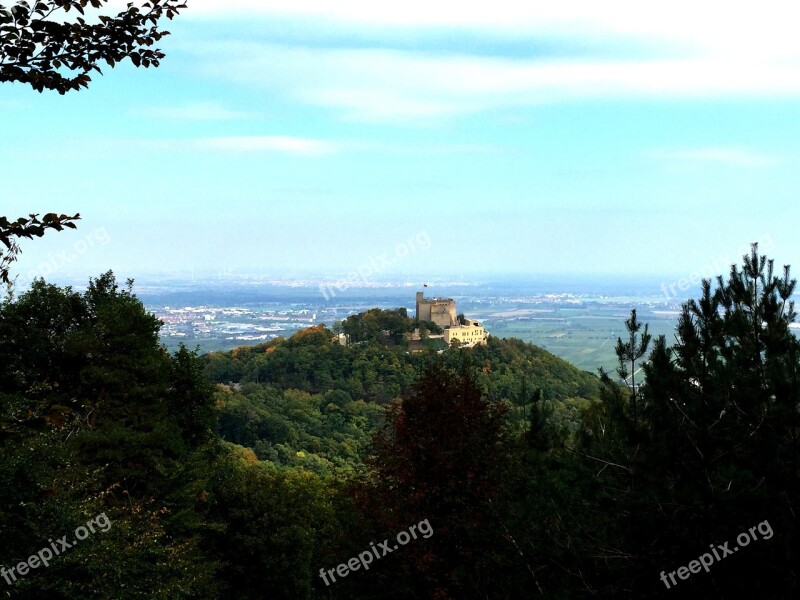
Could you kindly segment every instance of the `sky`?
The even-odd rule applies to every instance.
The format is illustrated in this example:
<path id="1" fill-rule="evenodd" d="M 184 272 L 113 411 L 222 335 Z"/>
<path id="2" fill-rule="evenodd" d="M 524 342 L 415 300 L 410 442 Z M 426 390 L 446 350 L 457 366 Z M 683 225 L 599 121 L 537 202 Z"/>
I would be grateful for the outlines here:
<path id="1" fill-rule="evenodd" d="M 652 277 L 669 282 L 698 273 L 723 272 L 756 240 L 779 265 L 800 262 L 798 190 L 800 186 L 800 4 L 673 1 L 659 4 L 627 1 L 535 3 L 501 0 L 495 2 L 316 0 L 188 0 L 188 8 L 167 27 L 172 33 L 158 44 L 168 54 L 158 69 L 135 69 L 129 62 L 94 77 L 89 89 L 61 96 L 7 83 L 0 87 L 0 215 L 16 217 L 31 213 L 81 213 L 79 229 L 25 242 L 14 271 L 23 281 L 32 277 L 94 276 L 110 268 L 122 279 L 152 274 L 237 273 L 293 278 L 309 274 L 340 275 L 370 267 L 373 276 L 470 277 L 478 275 Z"/>

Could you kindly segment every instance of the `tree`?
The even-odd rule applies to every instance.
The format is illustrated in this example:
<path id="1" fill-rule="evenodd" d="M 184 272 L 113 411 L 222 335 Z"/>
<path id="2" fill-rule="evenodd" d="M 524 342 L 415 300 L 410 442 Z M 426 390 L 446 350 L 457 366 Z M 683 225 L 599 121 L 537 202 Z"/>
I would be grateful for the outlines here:
<path id="1" fill-rule="evenodd" d="M 0 82 L 18 82 L 28 85 L 41 92 L 45 89 L 58 91 L 62 95 L 69 91 L 88 87 L 92 70 L 102 73 L 99 64 L 106 64 L 112 67 L 128 57 L 135 66 L 157 66 L 165 54 L 151 45 L 170 33 L 159 28 L 159 21 L 164 17 L 171 19 L 187 4 L 182 0 L 151 0 L 141 3 L 141 8 L 130 1 L 125 10 L 112 17 L 101 14 L 97 15 L 97 22 L 91 23 L 85 19 L 87 9 L 102 9 L 110 0 L 34 0 L 29 1 L 16 1 L 10 8 L 0 4 Z M 72 9 L 81 15 L 72 19 L 68 14 Z"/>
<path id="2" fill-rule="evenodd" d="M 443 329 L 438 325 L 432 321 L 419 320 L 414 323 L 418 327 L 424 326 L 430 334 L 435 335 L 439 335 L 443 334 Z"/>
<path id="3" fill-rule="evenodd" d="M 648 332 L 648 325 L 644 323 L 644 330 L 640 336 L 636 337 L 643 324 L 637 320 L 636 310 L 632 309 L 630 318 L 624 322 L 629 335 L 629 340 L 624 343 L 619 337 L 615 348 L 619 361 L 617 373 L 623 380 L 627 380 L 629 372 L 631 379 L 631 401 L 634 425 L 636 427 L 638 417 L 635 378 L 635 362 L 645 355 L 652 337 Z M 628 369 L 627 363 L 630 363 L 630 373 Z"/>
<path id="4" fill-rule="evenodd" d="M 730 559 L 715 565 L 711 574 L 679 584 L 686 597 L 790 597 L 797 584 L 797 499 L 800 493 L 800 342 L 789 328 L 797 317 L 791 298 L 797 284 L 786 265 L 781 276 L 774 273 L 773 261 L 759 255 L 755 243 L 740 267 L 732 266 L 728 279 L 718 276 L 715 290 L 710 280 L 703 280 L 701 297 L 684 303 L 672 348 L 661 335 L 643 368 L 645 380 L 637 394 L 639 415 L 624 397 L 624 391 L 606 378 L 603 401 L 586 412 L 576 454 L 584 459 L 585 472 L 577 472 L 583 490 L 575 491 L 587 503 L 578 523 L 588 544 L 569 569 L 599 594 L 653 597 L 664 593 L 663 583 L 652 574 L 679 564 L 699 549 L 731 539 L 746 527 L 765 521 L 782 536 L 780 544 L 763 543 L 748 552 L 746 561 Z M 626 324 L 631 336 L 630 345 L 623 345 L 623 358 L 642 347 L 634 336 L 639 324 L 632 317 Z"/>
<path id="5" fill-rule="evenodd" d="M 465 362 L 460 373 L 446 368 L 440 360 L 429 364 L 419 380 L 404 396 L 402 402 L 394 403 L 387 413 L 388 427 L 375 438 L 374 455 L 370 461 L 372 472 L 372 496 L 368 502 L 380 517 L 387 532 L 395 532 L 426 517 L 436 532 L 428 543 L 407 548 L 396 560 L 394 570 L 414 582 L 418 597 L 407 590 L 403 597 L 470 598 L 505 597 L 488 592 L 503 588 L 502 568 L 514 557 L 495 516 L 494 503 L 509 465 L 508 456 L 510 445 L 507 427 L 508 404 L 485 399 L 472 368 Z"/>
<path id="6" fill-rule="evenodd" d="M 62 214 L 48 213 L 41 219 L 35 214 L 20 218 L 15 221 L 9 221 L 5 216 L 0 216 L 0 241 L 5 247 L 5 251 L 0 247 L 0 282 L 10 285 L 9 272 L 11 263 L 17 260 L 20 249 L 17 240 L 22 237 L 30 239 L 34 237 L 42 237 L 49 228 L 60 232 L 66 227 L 75 230 L 76 226 L 73 221 L 80 219 L 80 215 L 69 216 Z"/>
<path id="7" fill-rule="evenodd" d="M 159 322 L 131 292 L 131 282 L 121 290 L 111 272 L 92 280 L 85 294 L 50 285 L 39 279 L 16 300 L 0 303 L 0 481 L 0 564 L 9 565 L 41 546 L 41 539 L 72 530 L 91 516 L 104 512 L 113 523 L 112 529 L 75 549 L 45 571 L 15 583 L 14 597 L 78 599 L 95 598 L 217 598 L 211 579 L 215 564 L 200 554 L 193 531 L 201 526 L 196 511 L 196 478 L 185 466 L 202 458 L 214 414 L 210 385 L 203 380 L 200 359 L 184 348 L 171 357 L 158 342 Z"/>
<path id="8" fill-rule="evenodd" d="M 203 498 L 198 510 L 203 517 L 202 525 L 194 533 L 202 542 L 198 553 L 204 562 L 219 565 L 215 581 L 221 589 L 212 597 L 248 600 L 274 598 L 311 599 L 312 583 L 322 582 L 316 574 L 321 565 L 338 564 L 331 559 L 319 557 L 329 552 L 330 540 L 340 536 L 346 530 L 351 538 L 354 531 L 347 522 L 340 522 L 340 514 L 347 516 L 349 511 L 340 509 L 338 514 L 333 510 L 337 507 L 338 485 L 330 480 L 324 480 L 304 470 L 273 471 L 258 464 L 255 455 L 248 450 L 225 443 L 194 464 L 194 481 Z M 346 555 L 353 556 L 354 547 Z"/>
<path id="9" fill-rule="evenodd" d="M 383 310 L 376 308 L 362 313 L 350 316 L 342 322 L 342 332 L 348 336 L 348 340 L 356 343 L 370 341 L 382 343 L 388 338 L 395 345 L 403 344 L 404 334 L 413 331 L 414 323 L 408 316 L 405 308 L 390 310 Z"/>
<path id="10" fill-rule="evenodd" d="M 175 417 L 184 435 L 184 439 L 190 447 L 195 447 L 211 439 L 211 433 L 216 424 L 216 415 L 212 398 L 214 388 L 204 374 L 203 364 L 197 353 L 189 350 L 181 343 L 179 350 L 173 355 L 171 363 L 170 411 Z"/>
<path id="11" fill-rule="evenodd" d="M 784 531 L 784 547 L 764 545 L 744 563 L 727 563 L 729 573 L 719 572 L 718 588 L 743 594 L 781 597 L 796 584 L 797 544 L 796 514 L 800 482 L 800 343 L 790 328 L 797 315 L 791 298 L 797 285 L 786 265 L 781 276 L 774 273 L 774 261 L 758 253 L 758 244 L 753 244 L 741 267 L 732 265 L 727 281 L 719 275 L 715 291 L 706 279 L 701 297 L 684 305 L 672 354 L 660 342 L 645 369 L 647 381 L 643 393 L 654 440 L 649 469 L 673 496 L 668 513 L 670 531 L 701 532 L 707 540 L 718 539 L 744 522 L 767 519 L 775 531 Z"/>

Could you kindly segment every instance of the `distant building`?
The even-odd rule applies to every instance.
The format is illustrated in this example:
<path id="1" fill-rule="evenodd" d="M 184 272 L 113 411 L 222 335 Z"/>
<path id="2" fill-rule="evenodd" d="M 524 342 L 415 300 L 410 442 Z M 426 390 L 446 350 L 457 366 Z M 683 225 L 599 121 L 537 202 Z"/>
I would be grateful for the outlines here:
<path id="1" fill-rule="evenodd" d="M 416 316 L 418 321 L 431 321 L 443 329 L 457 324 L 456 309 L 455 301 L 450 298 L 434 298 L 424 299 L 424 292 L 416 292 Z"/>
<path id="2" fill-rule="evenodd" d="M 461 346 L 470 347 L 480 344 L 485 344 L 488 338 L 488 334 L 480 323 L 474 320 L 465 319 L 466 323 L 462 325 L 456 325 L 444 329 L 444 340 L 449 346 L 453 340 L 458 340 Z"/>
<path id="3" fill-rule="evenodd" d="M 488 334 L 480 323 L 474 320 L 465 319 L 463 324 L 459 323 L 456 313 L 456 302 L 450 298 L 432 298 L 426 299 L 423 292 L 416 292 L 416 314 L 418 321 L 431 321 L 443 329 L 444 335 L 443 339 L 449 346 L 452 340 L 458 340 L 462 346 L 471 347 L 477 344 L 484 344 L 488 338 Z"/>

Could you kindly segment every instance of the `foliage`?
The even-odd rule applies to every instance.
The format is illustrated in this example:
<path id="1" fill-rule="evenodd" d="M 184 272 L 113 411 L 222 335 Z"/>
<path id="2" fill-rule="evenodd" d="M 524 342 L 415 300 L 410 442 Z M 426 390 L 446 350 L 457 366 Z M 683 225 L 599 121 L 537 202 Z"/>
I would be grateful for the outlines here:
<path id="1" fill-rule="evenodd" d="M 321 474 L 359 469 L 362 464 L 368 441 L 383 423 L 380 407 L 408 392 L 435 352 L 409 354 L 385 337 L 345 347 L 333 340 L 333 333 L 317 325 L 301 331 L 286 340 L 274 340 L 265 344 L 206 355 L 206 374 L 222 386 L 217 395 L 221 436 L 226 440 L 252 449 L 259 458 L 284 466 L 301 466 Z M 488 346 L 445 353 L 443 357 L 449 368 L 459 370 L 465 357 L 472 357 L 476 380 L 491 399 L 510 403 L 510 427 L 521 433 L 528 425 L 530 399 L 520 400 L 520 391 L 533 381 L 542 391 L 541 410 L 547 413 L 548 431 L 557 436 L 570 436 L 578 429 L 581 407 L 588 405 L 600 391 L 596 377 L 570 366 L 551 354 L 519 341 L 491 339 Z"/>
<path id="2" fill-rule="evenodd" d="M 29 292 L 0 304 L 0 478 L 0 565 L 12 565 L 103 511 L 113 525 L 9 588 L 12 597 L 158 599 L 275 598 L 430 599 L 621 597 L 796 597 L 798 560 L 797 501 L 800 496 L 800 344 L 789 328 L 797 316 L 791 298 L 796 286 L 787 266 L 780 277 L 755 247 L 743 264 L 683 306 L 674 347 L 659 336 L 648 355 L 635 357 L 645 375 L 634 400 L 631 388 L 577 369 L 529 343 L 491 338 L 480 347 L 409 353 L 383 326 L 407 327 L 404 314 L 374 311 L 350 323 L 372 334 L 346 347 L 328 329 L 319 325 L 267 344 L 199 357 L 184 347 L 171 356 L 158 344 L 159 323 L 133 294 L 132 282 L 121 288 L 111 272 L 91 281 L 85 293 L 36 281 Z M 758 542 L 667 590 L 659 578 L 765 520 L 775 536 Z M 326 587 L 317 575 L 426 519 L 433 530 L 363 570 Z M 620 343 L 625 366 L 644 345 L 633 315 L 627 323 L 630 347 Z"/>
<path id="3" fill-rule="evenodd" d="M 17 239 L 24 238 L 42 237 L 48 229 L 61 231 L 65 228 L 77 228 L 73 221 L 80 219 L 80 214 L 72 216 L 49 213 L 40 218 L 34 213 L 11 222 L 7 217 L 0 216 L 0 241 L 6 249 L 0 248 L 0 282 L 10 284 L 9 274 L 10 264 L 16 260 L 20 250 Z"/>
<path id="4" fill-rule="evenodd" d="M 196 356 L 183 349 L 173 358 L 158 343 L 159 323 L 132 293 L 132 281 L 122 290 L 110 272 L 92 281 L 84 294 L 38 281 L 15 301 L 0 303 L 0 471 L 13 486 L 0 494 L 3 546 L 0 564 L 15 564 L 44 545 L 44 540 L 65 533 L 103 511 L 113 524 L 109 532 L 89 537 L 46 570 L 30 575 L 15 585 L 20 597 L 99 598 L 164 598 L 199 597 L 202 589 L 212 590 L 212 568 L 197 563 L 199 556 L 192 538 L 175 541 L 175 497 L 185 485 L 185 462 L 209 436 L 212 401 L 209 385 L 196 377 L 202 372 Z M 114 570 L 107 569 L 108 555 L 114 556 Z"/>
<path id="5" fill-rule="evenodd" d="M 287 340 L 278 339 L 249 348 L 244 347 L 235 349 L 229 353 L 213 353 L 207 356 L 206 373 L 216 382 L 266 383 L 279 390 L 298 389 L 317 395 L 334 389 L 348 393 L 352 399 L 384 404 L 399 396 L 402 390 L 413 381 L 414 372 L 404 353 L 390 350 L 380 343 L 374 342 L 345 347 L 333 341 L 333 333 L 323 327 L 314 327 L 299 332 Z"/>
<path id="6" fill-rule="evenodd" d="M 263 598 L 310 598 L 315 568 L 321 562 L 318 553 L 344 525 L 335 509 L 339 506 L 337 485 L 302 469 L 278 472 L 255 463 L 236 453 L 229 445 L 196 463 L 197 474 L 196 485 L 202 499 L 198 509 L 204 523 L 200 532 L 204 557 L 220 565 L 217 578 L 220 588 L 218 597 L 259 600 Z"/>
<path id="7" fill-rule="evenodd" d="M 397 560 L 397 571 L 418 597 L 461 598 L 481 598 L 497 586 L 499 573 L 491 555 L 476 551 L 476 543 L 500 544 L 501 540 L 498 524 L 493 515 L 492 500 L 496 498 L 507 467 L 509 446 L 505 420 L 506 404 L 485 400 L 469 367 L 459 373 L 448 369 L 441 363 L 431 363 L 400 402 L 392 406 L 390 427 L 376 437 L 375 456 L 369 463 L 373 469 L 370 510 L 382 518 L 386 531 L 399 531 L 409 524 L 428 519 L 435 533 L 430 539 L 407 548 Z"/>
<path id="8" fill-rule="evenodd" d="M 223 390 L 217 393 L 219 412 L 219 432 L 225 440 L 253 449 L 259 459 L 286 467 L 301 468 L 320 474 L 352 471 L 360 467 L 372 434 L 383 424 L 383 410 L 380 406 L 360 400 L 353 401 L 347 393 L 339 390 L 313 395 L 303 391 L 287 390 L 281 392 L 262 384 L 247 384 L 240 393 Z"/>
<path id="9" fill-rule="evenodd" d="M 630 375 L 631 403 L 633 415 L 634 427 L 638 422 L 636 379 L 636 372 L 635 363 L 646 354 L 652 337 L 648 331 L 648 325 L 644 323 L 644 330 L 639 335 L 642 325 L 637 318 L 636 309 L 632 309 L 630 318 L 625 321 L 625 326 L 628 333 L 628 341 L 624 342 L 619 337 L 615 349 L 619 363 L 616 372 L 625 383 Z"/>
<path id="10" fill-rule="evenodd" d="M 394 310 L 383 310 L 375 308 L 360 314 L 348 316 L 342 323 L 342 332 L 348 336 L 349 343 L 370 342 L 380 342 L 387 338 L 394 344 L 401 344 L 404 340 L 404 334 L 411 332 L 414 328 L 413 320 L 408 317 L 406 309 L 402 308 Z"/>
<path id="11" fill-rule="evenodd" d="M 124 10 L 113 16 L 97 14 L 95 23 L 86 19 L 87 7 L 90 14 L 108 4 L 110 0 L 34 0 L 14 2 L 11 6 L 0 5 L 0 82 L 21 82 L 40 92 L 46 89 L 62 93 L 87 87 L 91 80 L 91 71 L 101 72 L 100 65 L 106 64 L 112 67 L 127 58 L 138 67 L 158 66 L 165 54 L 152 46 L 169 33 L 159 28 L 159 22 L 165 17 L 171 20 L 187 4 L 182 0 L 149 0 L 138 5 L 130 1 Z M 73 20 L 70 10 L 79 13 Z"/>
<path id="12" fill-rule="evenodd" d="M 701 597 L 751 595 L 783 597 L 797 581 L 791 565 L 797 563 L 797 551 L 789 549 L 797 539 L 797 499 L 800 495 L 798 432 L 800 428 L 800 344 L 788 326 L 797 317 L 790 298 L 796 286 L 786 266 L 781 277 L 774 274 L 772 261 L 759 254 L 755 244 L 740 269 L 734 265 L 727 280 L 718 277 L 716 290 L 705 280 L 700 299 L 685 302 L 677 329 L 677 344 L 671 349 L 660 336 L 644 366 L 646 381 L 641 391 L 641 409 L 638 422 L 629 395 L 606 379 L 603 403 L 587 413 L 577 453 L 596 470 L 582 528 L 596 542 L 587 549 L 582 562 L 583 586 L 605 594 L 623 593 L 649 597 L 666 589 L 653 574 L 685 563 L 711 545 L 730 540 L 749 527 L 767 519 L 781 543 L 763 542 L 713 567 L 713 576 L 695 576 L 680 584 L 685 594 Z"/>
<path id="13" fill-rule="evenodd" d="M 415 322 L 418 328 L 419 327 L 421 333 L 424 331 L 430 334 L 437 335 L 443 334 L 443 329 L 439 325 L 432 321 L 419 320 Z"/>

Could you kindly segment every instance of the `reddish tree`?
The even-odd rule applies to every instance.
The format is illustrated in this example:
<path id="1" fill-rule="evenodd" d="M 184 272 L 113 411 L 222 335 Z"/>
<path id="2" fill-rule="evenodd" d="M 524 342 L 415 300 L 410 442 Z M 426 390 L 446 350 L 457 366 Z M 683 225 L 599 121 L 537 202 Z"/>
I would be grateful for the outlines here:
<path id="1" fill-rule="evenodd" d="M 405 547 L 396 557 L 399 569 L 427 589 L 417 589 L 421 596 L 444 598 L 468 598 L 490 588 L 494 573 L 490 565 L 493 547 L 505 546 L 491 501 L 497 497 L 508 463 L 509 444 L 505 424 L 506 405 L 485 400 L 474 376 L 467 367 L 460 374 L 437 365 L 431 365 L 403 399 L 389 408 L 389 427 L 376 437 L 374 458 L 369 462 L 372 469 L 372 510 L 379 514 L 386 531 L 396 533 L 427 518 L 434 531 L 433 537 Z"/>

